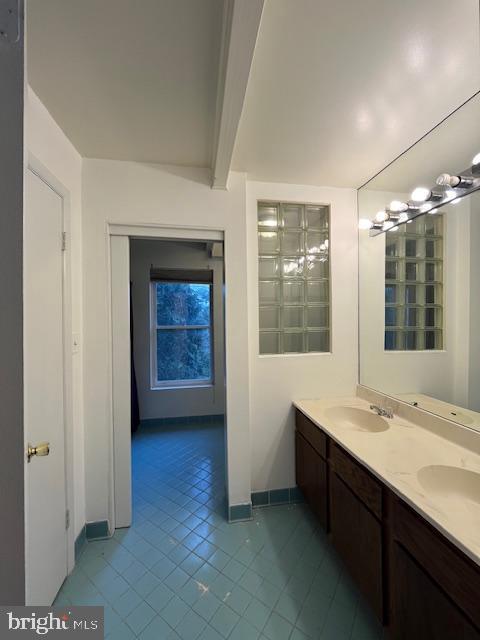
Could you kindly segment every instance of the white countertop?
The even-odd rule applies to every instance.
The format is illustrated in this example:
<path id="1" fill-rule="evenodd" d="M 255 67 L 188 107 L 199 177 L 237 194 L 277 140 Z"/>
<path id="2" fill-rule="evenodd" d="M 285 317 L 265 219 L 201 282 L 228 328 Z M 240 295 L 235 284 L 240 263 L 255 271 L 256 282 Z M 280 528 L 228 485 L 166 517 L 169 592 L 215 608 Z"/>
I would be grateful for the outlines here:
<path id="1" fill-rule="evenodd" d="M 474 561 L 480 565 L 480 484 L 475 483 L 469 497 L 449 487 L 427 489 L 420 484 L 417 474 L 421 468 L 431 465 L 445 465 L 480 473 L 480 455 L 405 419 L 396 416 L 392 419 L 386 419 L 390 426 L 387 430 L 374 433 L 356 430 L 343 425 L 328 415 L 328 409 L 334 407 L 355 407 L 364 409 L 373 414 L 369 408 L 370 403 L 357 397 L 348 398 L 312 399 L 294 401 L 294 405 L 376 476 L 395 493 L 403 499 Z M 471 437 L 479 437 L 473 431 Z"/>

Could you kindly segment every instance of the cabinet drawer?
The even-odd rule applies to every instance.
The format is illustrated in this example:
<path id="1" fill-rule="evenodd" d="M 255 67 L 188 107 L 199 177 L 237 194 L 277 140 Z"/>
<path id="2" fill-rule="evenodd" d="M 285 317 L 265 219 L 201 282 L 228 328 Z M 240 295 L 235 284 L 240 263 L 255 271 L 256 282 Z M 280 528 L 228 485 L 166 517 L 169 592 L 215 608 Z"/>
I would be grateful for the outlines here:
<path id="1" fill-rule="evenodd" d="M 382 515 L 382 486 L 372 475 L 350 456 L 334 443 L 331 443 L 330 459 L 333 469 L 343 480 L 352 491 L 374 514 L 377 518 L 381 519 Z"/>
<path id="2" fill-rule="evenodd" d="M 298 409 L 296 411 L 296 428 L 303 436 L 324 459 L 326 459 L 327 444 L 327 438 L 325 434 Z"/>
<path id="3" fill-rule="evenodd" d="M 440 533 L 399 499 L 394 498 L 392 508 L 392 531 L 394 540 L 402 545 L 430 577 L 469 618 L 480 630 L 480 608 L 479 604 L 480 584 L 480 568 L 455 547 Z"/>

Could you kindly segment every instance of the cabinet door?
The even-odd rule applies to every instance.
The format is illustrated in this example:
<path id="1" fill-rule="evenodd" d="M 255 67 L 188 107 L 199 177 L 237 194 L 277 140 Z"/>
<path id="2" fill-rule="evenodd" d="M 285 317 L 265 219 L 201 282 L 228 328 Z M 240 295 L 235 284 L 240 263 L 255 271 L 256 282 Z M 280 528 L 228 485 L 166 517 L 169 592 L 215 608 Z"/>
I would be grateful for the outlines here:
<path id="1" fill-rule="evenodd" d="M 332 541 L 334 546 L 346 565 L 358 586 L 364 594 L 379 619 L 383 622 L 382 563 L 382 528 L 381 524 L 362 502 L 347 486 L 333 470 L 330 475 L 330 525 Z M 412 640 L 421 636 L 412 636 Z"/>
<path id="2" fill-rule="evenodd" d="M 327 529 L 327 467 L 326 463 L 317 452 L 303 437 L 300 433 L 296 432 L 296 474 L 297 484 L 302 491 L 308 504 L 319 519 L 323 527 Z"/>
<path id="3" fill-rule="evenodd" d="M 326 463 L 320 456 L 313 447 L 307 444 L 307 452 L 306 465 L 308 476 L 308 480 L 310 500 L 310 506 L 318 518 L 323 528 L 327 529 L 327 506 L 328 502 L 327 483 L 327 467 Z"/>
<path id="4" fill-rule="evenodd" d="M 395 542 L 393 550 L 394 576 L 392 587 L 393 622 L 392 629 L 392 637 L 396 640 L 410 640 L 417 638 L 424 640 L 479 640 L 480 634 L 465 616 L 420 567 L 400 543 Z"/>
<path id="5" fill-rule="evenodd" d="M 301 490 L 306 500 L 308 501 L 307 490 L 307 477 L 305 461 L 306 459 L 306 448 L 308 444 L 302 436 L 296 430 L 295 435 L 295 458 L 296 484 Z"/>

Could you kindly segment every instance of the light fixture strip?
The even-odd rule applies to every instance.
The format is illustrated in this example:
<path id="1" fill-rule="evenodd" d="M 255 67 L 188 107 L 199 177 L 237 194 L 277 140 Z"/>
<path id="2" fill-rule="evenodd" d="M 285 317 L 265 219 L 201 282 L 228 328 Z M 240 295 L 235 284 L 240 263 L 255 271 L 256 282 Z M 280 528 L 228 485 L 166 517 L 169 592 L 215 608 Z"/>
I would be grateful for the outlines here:
<path id="1" fill-rule="evenodd" d="M 451 175 L 446 173 L 442 174 L 437 178 L 435 187 L 431 188 L 423 187 L 418 187 L 412 192 L 410 200 L 404 202 L 397 200 L 392 201 L 385 209 L 378 212 L 373 220 L 361 219 L 359 223 L 359 229 L 369 230 L 370 236 L 376 236 L 391 229 L 395 229 L 400 225 L 409 222 L 417 217 L 426 213 L 437 213 L 440 207 L 457 202 L 462 198 L 480 189 L 480 153 L 473 158 L 471 167 L 459 174 Z"/>

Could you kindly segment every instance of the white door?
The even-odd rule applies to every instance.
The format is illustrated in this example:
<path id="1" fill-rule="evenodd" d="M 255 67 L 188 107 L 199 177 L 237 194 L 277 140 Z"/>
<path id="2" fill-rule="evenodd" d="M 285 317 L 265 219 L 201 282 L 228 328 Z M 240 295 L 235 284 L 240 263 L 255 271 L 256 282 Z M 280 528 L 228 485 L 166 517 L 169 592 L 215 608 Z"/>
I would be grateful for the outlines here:
<path id="1" fill-rule="evenodd" d="M 24 254 L 24 322 L 25 430 L 26 447 L 30 444 L 34 447 L 42 443 L 49 443 L 49 455 L 34 455 L 26 464 L 26 600 L 29 605 L 51 605 L 67 574 L 65 448 L 64 365 L 63 280 L 64 262 L 62 248 L 63 216 L 63 199 L 45 182 L 29 169 L 26 179 Z"/>

